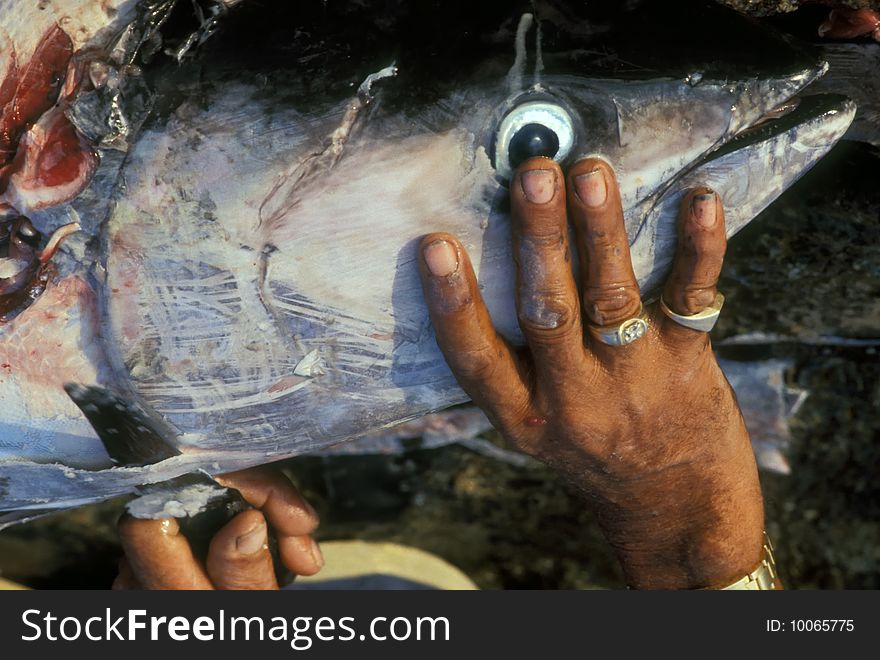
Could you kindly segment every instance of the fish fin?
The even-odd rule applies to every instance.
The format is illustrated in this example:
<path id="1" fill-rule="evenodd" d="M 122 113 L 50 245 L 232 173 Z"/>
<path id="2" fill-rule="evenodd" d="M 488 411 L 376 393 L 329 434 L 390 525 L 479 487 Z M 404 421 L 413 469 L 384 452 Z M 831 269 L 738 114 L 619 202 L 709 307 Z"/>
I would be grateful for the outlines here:
<path id="1" fill-rule="evenodd" d="M 72 383 L 66 383 L 64 389 L 90 422 L 112 460 L 118 465 L 128 467 L 149 465 L 181 454 L 172 441 L 175 435 L 165 422 L 148 414 L 139 406 L 103 388 Z"/>

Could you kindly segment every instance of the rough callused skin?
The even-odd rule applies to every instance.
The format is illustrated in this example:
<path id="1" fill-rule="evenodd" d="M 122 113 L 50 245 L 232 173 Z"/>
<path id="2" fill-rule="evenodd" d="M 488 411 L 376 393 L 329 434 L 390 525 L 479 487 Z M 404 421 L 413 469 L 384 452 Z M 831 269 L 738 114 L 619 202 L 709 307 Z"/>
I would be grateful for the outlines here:
<path id="1" fill-rule="evenodd" d="M 707 334 L 686 329 L 665 318 L 655 304 L 649 307 L 649 334 L 627 346 L 609 346 L 587 337 L 586 324 L 613 326 L 639 313 L 640 291 L 631 266 L 618 189 L 611 169 L 603 162 L 589 159 L 573 166 L 566 177 L 555 162 L 537 158 L 524 163 L 511 184 L 514 255 L 517 264 L 518 314 L 529 348 L 518 351 L 495 334 L 465 249 L 452 235 L 432 234 L 423 239 L 421 267 L 424 289 L 439 344 L 462 388 L 482 407 L 509 442 L 551 465 L 584 495 L 621 562 L 630 586 L 642 588 L 695 588 L 727 585 L 754 569 L 762 558 L 763 511 L 758 475 L 747 432 L 732 391 L 715 360 Z M 679 221 L 680 244 L 663 297 L 680 314 L 698 313 L 713 300 L 726 244 L 723 211 L 719 197 L 703 187 L 685 196 Z M 576 252 L 582 263 L 581 298 L 569 264 Z M 568 246 L 568 220 L 575 231 L 576 249 Z"/>

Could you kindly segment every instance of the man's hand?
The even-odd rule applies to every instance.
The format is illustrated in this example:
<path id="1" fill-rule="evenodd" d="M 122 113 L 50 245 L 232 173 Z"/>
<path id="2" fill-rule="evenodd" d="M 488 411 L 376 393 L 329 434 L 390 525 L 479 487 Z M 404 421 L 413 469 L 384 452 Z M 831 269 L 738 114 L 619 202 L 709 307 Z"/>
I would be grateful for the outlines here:
<path id="1" fill-rule="evenodd" d="M 126 517 L 120 522 L 119 529 L 125 556 L 120 565 L 120 573 L 113 585 L 113 589 L 278 589 L 269 547 L 267 519 L 277 535 L 279 558 L 289 570 L 298 575 L 314 575 L 324 564 L 319 547 L 311 536 L 319 524 L 317 514 L 282 473 L 266 469 L 255 469 L 226 475 L 216 479 L 220 484 L 237 489 L 248 502 L 256 508 L 239 513 L 217 533 L 211 541 L 207 559 L 204 564 L 195 558 L 189 543 L 181 533 L 176 520 L 143 520 Z"/>
<path id="2" fill-rule="evenodd" d="M 747 432 L 733 393 L 714 357 L 707 334 L 677 325 L 654 304 L 648 307 L 649 333 L 628 346 L 610 346 L 592 338 L 584 325 L 615 326 L 639 314 L 642 299 L 632 267 L 619 192 L 611 167 L 596 158 L 578 162 L 565 177 L 555 162 L 537 157 L 522 164 L 510 182 L 513 252 L 517 265 L 517 310 L 528 348 L 517 350 L 497 335 L 481 296 L 468 255 L 453 235 L 431 234 L 421 242 L 423 287 L 439 345 L 460 385 L 486 413 L 509 442 L 552 466 L 583 493 L 622 563 L 629 585 L 644 588 L 686 588 L 722 586 L 752 571 L 762 559 L 763 507 L 756 467 Z M 686 195 L 680 212 L 678 253 L 663 296 L 672 311 L 686 316 L 700 312 L 713 302 L 726 245 L 722 203 L 713 192 L 703 188 Z M 572 272 L 567 223 L 573 225 L 580 262 L 580 290 Z"/>

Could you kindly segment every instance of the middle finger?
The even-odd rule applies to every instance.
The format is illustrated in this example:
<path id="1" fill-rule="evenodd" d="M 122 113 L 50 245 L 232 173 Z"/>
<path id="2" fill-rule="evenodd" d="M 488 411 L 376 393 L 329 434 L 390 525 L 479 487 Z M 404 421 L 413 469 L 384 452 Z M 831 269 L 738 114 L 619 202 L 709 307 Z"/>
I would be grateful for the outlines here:
<path id="1" fill-rule="evenodd" d="M 633 270 L 619 191 L 613 171 L 607 163 L 594 157 L 575 164 L 568 173 L 568 200 L 571 220 L 577 237 L 584 281 L 584 310 L 590 322 L 597 327 L 612 327 L 636 316 L 641 308 L 640 290 Z M 592 346 L 594 353 L 616 356 L 632 353 L 627 346 L 607 346 L 594 339 Z"/>

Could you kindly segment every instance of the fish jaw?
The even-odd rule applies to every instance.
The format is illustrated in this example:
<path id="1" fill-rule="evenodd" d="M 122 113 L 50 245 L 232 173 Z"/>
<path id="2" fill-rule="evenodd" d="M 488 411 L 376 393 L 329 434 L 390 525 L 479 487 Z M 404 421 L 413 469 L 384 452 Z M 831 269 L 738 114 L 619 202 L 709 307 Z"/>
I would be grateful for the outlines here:
<path id="1" fill-rule="evenodd" d="M 827 71 L 827 64 L 819 62 L 787 75 L 715 81 L 696 72 L 683 79 L 648 81 L 584 80 L 575 82 L 571 77 L 545 77 L 541 85 L 551 97 L 556 89 L 563 89 L 580 120 L 580 139 L 568 163 L 590 156 L 601 156 L 614 167 L 620 180 L 621 198 L 625 210 L 634 209 L 703 157 L 728 142 L 822 76 Z M 631 217 L 627 228 L 631 233 L 637 229 L 639 220 Z"/>
<path id="2" fill-rule="evenodd" d="M 813 88 L 819 93 L 827 93 L 842 94 L 854 100 L 858 106 L 857 116 L 844 139 L 866 142 L 880 148 L 880 43 L 834 43 L 822 47 L 823 56 L 827 58 L 830 64 L 830 73 L 818 81 Z"/>
<path id="3" fill-rule="evenodd" d="M 745 135 L 717 154 L 709 156 L 677 179 L 661 193 L 644 202 L 636 211 L 646 218 L 637 235 L 630 237 L 633 265 L 644 296 L 650 298 L 661 286 L 671 267 L 677 241 L 677 218 L 681 199 L 687 191 L 699 186 L 708 186 L 719 194 L 724 205 L 726 226 L 728 237 L 735 235 L 817 163 L 846 133 L 856 115 L 856 104 L 845 97 L 825 95 L 804 98 L 795 113 L 757 131 L 755 135 Z"/>

